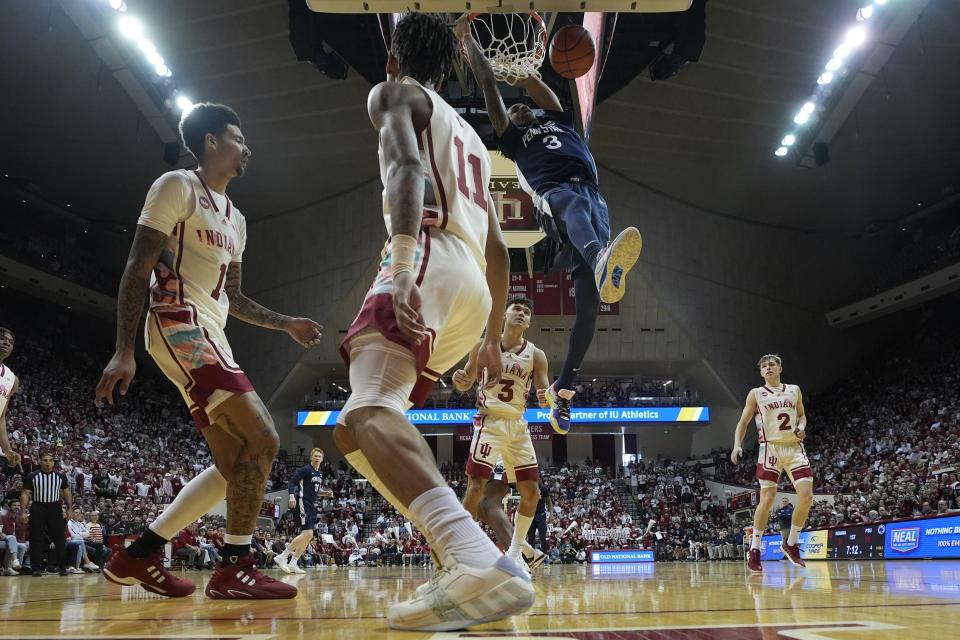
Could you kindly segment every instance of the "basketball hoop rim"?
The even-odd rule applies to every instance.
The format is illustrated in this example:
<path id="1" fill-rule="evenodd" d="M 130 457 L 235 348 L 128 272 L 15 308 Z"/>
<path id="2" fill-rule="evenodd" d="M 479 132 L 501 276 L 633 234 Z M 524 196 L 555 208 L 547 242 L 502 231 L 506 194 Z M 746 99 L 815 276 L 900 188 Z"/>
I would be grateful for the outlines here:
<path id="1" fill-rule="evenodd" d="M 536 11 L 529 11 L 527 12 L 513 12 L 512 15 L 521 15 L 531 19 L 535 22 L 540 33 L 539 42 L 539 46 L 545 55 L 548 47 L 548 38 L 547 27 L 541 15 Z M 481 15 L 486 15 L 482 12 L 469 12 L 466 17 L 471 24 Z M 510 15 L 510 13 L 487 12 L 491 15 L 499 15 L 503 16 Z M 461 56 L 465 55 L 462 41 L 459 48 Z M 515 83 L 507 80 L 510 85 Z M 535 73 L 532 75 L 540 76 Z M 484 50 L 484 55 L 487 55 Z"/>

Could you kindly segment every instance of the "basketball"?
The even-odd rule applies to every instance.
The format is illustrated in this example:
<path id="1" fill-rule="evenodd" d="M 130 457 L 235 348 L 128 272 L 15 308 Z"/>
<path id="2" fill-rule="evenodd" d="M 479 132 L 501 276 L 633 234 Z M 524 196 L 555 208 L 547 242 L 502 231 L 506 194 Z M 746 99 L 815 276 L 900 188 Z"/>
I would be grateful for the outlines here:
<path id="1" fill-rule="evenodd" d="M 558 30 L 552 39 L 549 51 L 550 62 L 556 72 L 561 76 L 568 79 L 575 79 L 587 73 L 593 65 L 595 57 L 595 45 L 591 35 L 586 29 L 578 25 L 569 25 Z"/>

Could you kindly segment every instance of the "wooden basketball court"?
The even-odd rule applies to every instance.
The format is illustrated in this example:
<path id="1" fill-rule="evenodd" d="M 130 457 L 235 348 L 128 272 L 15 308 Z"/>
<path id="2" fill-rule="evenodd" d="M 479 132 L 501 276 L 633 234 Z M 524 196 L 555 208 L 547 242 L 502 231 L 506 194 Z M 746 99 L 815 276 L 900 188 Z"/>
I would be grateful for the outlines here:
<path id="1" fill-rule="evenodd" d="M 0 638 L 332 638 L 336 639 L 389 638 L 577 638 L 582 640 L 697 639 L 749 640 L 754 638 L 841 639 L 856 638 L 912 640 L 952 637 L 960 626 L 960 561 L 908 561 L 900 562 L 817 562 L 802 570 L 782 563 L 766 563 L 764 576 L 749 577 L 741 563 L 728 563 L 556 566 L 543 568 L 534 576 L 539 598 L 529 614 L 504 622 L 476 627 L 469 632 L 426 634 L 389 631 L 383 617 L 386 605 L 409 594 L 431 574 L 424 568 L 371 568 L 311 569 L 303 576 L 283 576 L 300 587 L 300 596 L 293 601 L 228 602 L 207 600 L 200 594 L 210 572 L 186 572 L 200 587 L 194 596 L 179 600 L 160 599 L 137 588 L 115 587 L 98 575 L 0 578 Z"/>

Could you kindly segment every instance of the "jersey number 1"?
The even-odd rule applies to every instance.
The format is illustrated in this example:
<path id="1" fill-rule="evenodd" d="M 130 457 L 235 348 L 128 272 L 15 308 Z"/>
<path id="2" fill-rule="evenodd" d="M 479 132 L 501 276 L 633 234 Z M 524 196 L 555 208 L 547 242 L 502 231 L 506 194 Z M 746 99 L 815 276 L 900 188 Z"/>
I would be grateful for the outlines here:
<path id="1" fill-rule="evenodd" d="M 224 283 L 226 271 L 227 271 L 228 265 L 224 264 L 221 264 L 220 269 L 220 273 L 218 281 L 215 288 L 210 296 L 214 299 L 212 300 L 218 301 L 222 292 L 222 288 Z"/>
<path id="2" fill-rule="evenodd" d="M 487 185 L 483 184 L 482 167 L 481 159 L 476 155 L 470 153 L 466 160 L 471 166 L 473 175 L 474 189 L 472 196 L 473 201 L 479 206 L 486 210 L 489 206 L 485 197 Z M 471 197 L 471 193 L 467 183 L 466 170 L 466 164 L 464 156 L 464 144 L 462 139 L 455 137 L 454 142 L 457 150 L 458 160 L 458 178 L 457 182 L 459 191 L 466 197 Z"/>

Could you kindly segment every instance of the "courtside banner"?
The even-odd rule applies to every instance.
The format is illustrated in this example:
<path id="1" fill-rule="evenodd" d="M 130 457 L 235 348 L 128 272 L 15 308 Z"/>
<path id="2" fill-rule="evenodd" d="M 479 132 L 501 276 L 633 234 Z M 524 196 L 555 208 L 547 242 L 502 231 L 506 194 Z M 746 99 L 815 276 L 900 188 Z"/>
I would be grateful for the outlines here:
<path id="1" fill-rule="evenodd" d="M 625 408 L 601 407 L 599 408 L 575 408 L 571 410 L 571 420 L 575 423 L 675 423 L 683 422 L 704 423 L 709 422 L 710 412 L 708 407 L 629 407 Z M 434 410 L 411 410 L 406 413 L 408 420 L 417 425 L 428 425 L 446 424 L 455 425 L 471 423 L 476 412 L 472 409 L 436 409 Z M 299 411 L 297 415 L 297 426 L 335 426 L 340 412 L 332 409 L 332 411 Z M 549 422 L 549 409 L 536 409 L 525 410 L 524 418 L 528 423 L 545 424 Z"/>
<path id="2" fill-rule="evenodd" d="M 798 543 L 801 548 L 801 559 L 827 559 L 828 530 L 801 531 L 798 538 Z M 761 545 L 761 561 L 775 561 L 784 559 L 784 554 L 781 547 L 782 541 L 781 533 L 764 535 Z"/>
<path id="3" fill-rule="evenodd" d="M 590 557 L 591 563 L 639 563 L 654 562 L 654 550 L 649 550 L 641 549 L 639 550 L 597 550 L 591 551 Z"/>
<path id="4" fill-rule="evenodd" d="M 960 558 L 960 515 L 951 517 L 892 522 L 878 525 L 878 531 L 884 526 L 884 557 L 888 559 L 894 558 Z"/>

